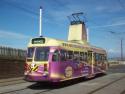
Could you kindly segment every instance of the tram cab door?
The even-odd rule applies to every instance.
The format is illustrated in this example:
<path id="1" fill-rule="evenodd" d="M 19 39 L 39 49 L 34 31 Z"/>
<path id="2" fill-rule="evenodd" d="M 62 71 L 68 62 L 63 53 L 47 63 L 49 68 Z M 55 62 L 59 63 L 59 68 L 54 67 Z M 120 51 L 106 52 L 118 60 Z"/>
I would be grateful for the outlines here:
<path id="1" fill-rule="evenodd" d="M 51 77 L 56 77 L 52 74 L 58 74 L 60 73 L 60 51 L 59 50 L 55 50 L 52 54 L 51 57 L 52 55 L 50 65 L 50 73 L 51 75 L 52 73 Z"/>
<path id="2" fill-rule="evenodd" d="M 92 63 L 92 51 L 88 51 L 88 64 L 91 65 Z"/>

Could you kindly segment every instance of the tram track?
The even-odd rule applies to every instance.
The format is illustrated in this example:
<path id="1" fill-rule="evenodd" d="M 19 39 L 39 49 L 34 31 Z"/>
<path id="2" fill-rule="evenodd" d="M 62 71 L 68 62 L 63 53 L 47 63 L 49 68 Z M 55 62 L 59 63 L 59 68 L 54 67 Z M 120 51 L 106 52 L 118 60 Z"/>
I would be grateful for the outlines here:
<path id="1" fill-rule="evenodd" d="M 22 77 L 18 77 L 20 78 L 15 78 L 3 79 L 0 80 L 0 83 L 8 82 L 18 80 L 22 80 L 24 78 Z"/>
<path id="2" fill-rule="evenodd" d="M 39 94 L 47 92 L 52 91 L 53 90 L 47 90 L 42 92 L 36 93 L 34 94 Z M 55 93 L 53 93 L 53 94 L 54 94 Z M 51 93 L 52 93 L 52 92 L 51 92 Z"/>
<path id="3" fill-rule="evenodd" d="M 61 84 L 57 84 L 53 85 L 52 83 L 37 83 L 39 84 L 36 83 L 34 84 L 28 85 L 24 88 L 13 90 L 12 90 L 5 92 L 0 93 L 1 94 L 29 94 L 27 93 L 32 94 L 40 94 L 48 92 L 49 92 L 53 93 L 51 91 L 56 89 L 65 87 L 65 85 L 67 86 L 69 85 L 64 84 L 59 85 Z"/>
<path id="4" fill-rule="evenodd" d="M 4 92 L 0 93 L 1 94 L 13 93 L 17 91 L 25 90 L 27 88 L 22 88 L 24 89 L 15 90 Z"/>
<path id="5" fill-rule="evenodd" d="M 19 90 L 13 90 L 14 91 L 4 92 L 4 93 L 0 93 L 0 94 L 13 94 L 13 93 L 16 93 L 16 94 L 21 94 L 21 92 L 23 92 L 23 91 L 29 91 L 29 92 L 32 92 L 31 94 L 42 94 L 42 93 L 51 92 L 52 93 L 51 91 L 54 90 L 55 88 L 51 88 L 51 89 L 43 89 L 39 91 L 39 90 L 34 92 L 34 90 L 30 89 L 28 87 L 27 88 L 24 88 Z M 105 88 L 105 87 L 112 85 L 113 83 L 115 83 L 125 78 L 125 76 L 121 77 L 122 78 L 117 79 L 109 83 L 108 83 L 96 89 L 95 89 L 90 92 L 86 94 L 95 94 L 97 92 Z M 125 91 L 121 92 L 120 94 L 125 94 Z M 33 91 L 33 92 L 32 91 Z M 26 94 L 26 93 L 25 94 Z"/>
<path id="6" fill-rule="evenodd" d="M 21 78 L 16 78 L 3 80 L 0 80 L 0 87 L 11 85 L 16 84 L 25 83 L 27 81 L 23 80 L 23 77 L 19 77 Z"/>
<path id="7" fill-rule="evenodd" d="M 1 93 L 0 94 L 21 94 L 21 92 L 25 90 L 25 91 L 29 88 L 25 88 L 23 89 L 14 91 Z M 31 94 L 38 94 L 39 94 L 51 91 L 52 90 L 42 90 L 42 91 L 34 93 Z M 30 94 L 32 93 L 28 93 Z M 26 93 L 25 92 L 25 94 L 26 94 Z"/>
<path id="8" fill-rule="evenodd" d="M 9 94 L 13 94 L 14 92 L 22 91 L 28 89 L 28 86 L 32 85 L 32 83 L 28 83 L 29 82 L 21 83 L 21 84 L 19 83 L 19 84 L 13 84 L 13 85 L 11 85 L 10 86 L 8 85 L 8 86 L 1 87 L 2 89 L 0 89 L 0 94 L 8 94 L 9 93 Z M 3 90 L 4 88 L 5 90 Z M 20 93 L 22 93 L 20 92 Z M 9 88 L 9 89 L 8 88 Z M 2 90 L 3 90 L 3 91 Z"/>
<path id="9" fill-rule="evenodd" d="M 21 85 L 16 88 L 15 89 L 15 90 L 10 89 L 6 91 L 2 92 L 0 92 L 0 94 L 43 94 L 44 93 L 57 94 L 57 89 L 60 88 L 58 91 L 61 91 L 59 90 L 63 88 L 62 84 L 61 86 L 60 84 L 59 87 L 55 87 L 55 86 L 49 84 L 39 83 L 40 84 L 34 83 L 27 83 L 29 82 L 25 83 L 25 85 Z M 118 78 L 113 80 L 114 81 L 111 81 L 96 88 L 93 88 L 93 91 L 91 88 L 91 91 L 84 93 L 87 94 L 95 94 L 102 91 L 102 90 L 106 90 L 106 88 L 107 88 L 117 83 L 117 84 L 122 81 L 125 80 L 125 76 L 122 76 Z M 125 94 L 125 90 L 123 89 L 117 94 Z M 69 89 L 70 91 L 70 87 L 68 87 Z M 111 79 L 114 77 L 109 78 Z M 92 79 L 91 81 L 93 82 Z"/>
<path id="10" fill-rule="evenodd" d="M 30 89 L 29 86 L 27 87 L 15 90 L 13 90 L 5 92 L 0 93 L 1 94 L 22 94 L 22 92 L 25 92 L 25 94 L 29 94 L 27 93 L 32 94 L 40 94 L 46 92 L 48 92 L 54 89 L 44 89 L 38 90 Z"/>
<path id="11" fill-rule="evenodd" d="M 92 92 L 86 93 L 89 94 L 93 94 L 105 88 L 106 87 L 111 85 L 114 84 L 114 83 L 119 81 L 125 78 L 125 76 L 124 76 L 120 78 L 111 82 L 104 85 L 96 89 L 91 91 Z M 119 94 L 125 94 L 125 90 L 121 93 Z"/>
<path id="12" fill-rule="evenodd" d="M 125 94 L 125 90 L 120 93 L 121 94 Z"/>
<path id="13" fill-rule="evenodd" d="M 4 83 L 0 83 L 0 87 L 6 86 L 19 84 L 24 83 L 25 83 L 27 82 L 23 80 L 19 80 L 17 81 L 9 81 Z"/>
<path id="14" fill-rule="evenodd" d="M 29 89 L 30 88 L 23 88 L 23 89 L 11 91 L 6 92 L 2 93 L 0 93 L 1 94 L 12 94 L 16 93 L 17 94 L 21 94 L 21 92 L 25 90 L 25 91 Z M 43 90 L 39 92 L 35 93 L 32 94 L 42 94 L 40 93 L 51 91 L 49 89 L 47 90 Z M 30 92 L 30 94 L 31 94 L 31 93 Z"/>

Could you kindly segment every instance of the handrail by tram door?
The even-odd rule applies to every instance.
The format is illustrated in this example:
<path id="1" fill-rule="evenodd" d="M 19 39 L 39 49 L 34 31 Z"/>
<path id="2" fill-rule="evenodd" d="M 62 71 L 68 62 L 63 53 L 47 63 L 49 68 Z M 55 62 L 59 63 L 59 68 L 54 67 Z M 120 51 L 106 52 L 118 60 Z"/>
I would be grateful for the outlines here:
<path id="1" fill-rule="evenodd" d="M 94 53 L 92 51 L 92 74 L 94 74 Z"/>

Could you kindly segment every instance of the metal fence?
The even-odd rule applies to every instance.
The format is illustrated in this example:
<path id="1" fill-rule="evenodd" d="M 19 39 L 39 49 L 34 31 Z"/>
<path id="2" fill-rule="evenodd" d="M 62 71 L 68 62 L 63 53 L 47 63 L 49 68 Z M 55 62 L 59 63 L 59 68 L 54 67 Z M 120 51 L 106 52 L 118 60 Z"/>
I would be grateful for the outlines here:
<path id="1" fill-rule="evenodd" d="M 19 49 L 7 47 L 0 46 L 0 59 L 25 59 L 26 55 L 26 50 Z"/>

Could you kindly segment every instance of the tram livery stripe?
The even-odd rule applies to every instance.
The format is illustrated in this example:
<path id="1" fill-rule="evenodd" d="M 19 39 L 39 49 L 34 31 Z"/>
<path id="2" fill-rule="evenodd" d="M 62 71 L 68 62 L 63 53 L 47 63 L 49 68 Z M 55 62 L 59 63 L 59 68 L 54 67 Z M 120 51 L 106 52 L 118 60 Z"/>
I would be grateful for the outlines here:
<path id="1" fill-rule="evenodd" d="M 39 66 L 35 66 L 32 70 L 33 71 L 37 71 L 38 67 Z"/>

